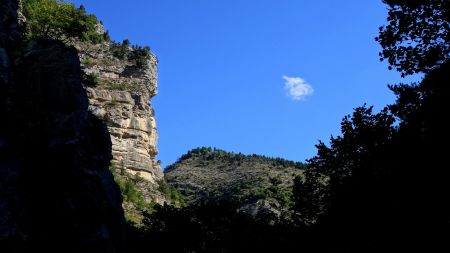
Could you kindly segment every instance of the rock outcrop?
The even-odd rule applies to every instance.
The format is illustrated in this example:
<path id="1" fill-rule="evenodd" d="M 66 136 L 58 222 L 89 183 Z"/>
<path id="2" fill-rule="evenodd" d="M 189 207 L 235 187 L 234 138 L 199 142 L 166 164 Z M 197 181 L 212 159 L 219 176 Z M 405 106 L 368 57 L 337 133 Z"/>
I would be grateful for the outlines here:
<path id="1" fill-rule="evenodd" d="M 84 74 L 98 78 L 95 87 L 87 87 L 91 111 L 108 125 L 113 145 L 113 163 L 118 166 L 133 174 L 140 173 L 143 178 L 149 181 L 154 182 L 162 179 L 163 175 L 159 163 L 155 158 L 157 154 L 157 132 L 154 112 L 149 100 L 157 94 L 157 58 L 151 53 L 146 65 L 139 67 L 127 59 L 119 59 L 112 54 L 111 50 L 112 44 L 107 42 L 99 45 L 85 44 L 78 44 Z M 132 47 L 126 50 L 133 51 Z"/>
<path id="2" fill-rule="evenodd" d="M 166 200 L 162 193 L 158 190 L 158 182 L 163 180 L 163 174 L 159 163 L 156 159 L 158 138 L 155 117 L 150 101 L 157 93 L 157 58 L 149 52 L 143 65 L 138 66 L 134 60 L 127 58 L 136 50 L 143 50 L 108 42 L 95 45 L 89 43 L 75 42 L 74 44 L 78 49 L 85 78 L 84 85 L 87 91 L 89 99 L 89 108 L 92 113 L 105 122 L 108 127 L 112 142 L 113 168 L 144 179 L 146 183 L 137 189 L 142 192 L 147 201 L 163 204 Z M 121 58 L 114 54 L 114 50 L 119 47 L 125 51 L 125 55 Z"/>
<path id="3" fill-rule="evenodd" d="M 37 40 L 25 41 L 21 39 L 21 27 L 20 0 L 1 0 L 0 5 L 0 49 L 2 53 L 2 65 L 0 83 L 0 113 L 2 117 L 0 127 L 0 252 L 34 252 L 38 251 L 53 252 L 120 252 L 125 230 L 125 222 L 120 192 L 109 169 L 112 145 L 106 125 L 88 110 L 90 101 L 82 84 L 82 78 L 78 53 L 76 49 L 54 40 Z"/>

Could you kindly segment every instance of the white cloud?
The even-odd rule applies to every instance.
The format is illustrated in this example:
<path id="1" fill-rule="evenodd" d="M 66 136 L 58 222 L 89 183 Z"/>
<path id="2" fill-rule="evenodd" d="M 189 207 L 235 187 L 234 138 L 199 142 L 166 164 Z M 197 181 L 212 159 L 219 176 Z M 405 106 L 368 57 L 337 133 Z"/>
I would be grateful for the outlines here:
<path id="1" fill-rule="evenodd" d="M 310 84 L 308 83 L 303 79 L 299 77 L 294 77 L 282 76 L 285 81 L 285 85 L 284 87 L 286 91 L 287 89 L 287 95 L 289 96 L 294 100 L 304 100 L 306 96 L 309 96 L 313 94 L 314 90 Z"/>

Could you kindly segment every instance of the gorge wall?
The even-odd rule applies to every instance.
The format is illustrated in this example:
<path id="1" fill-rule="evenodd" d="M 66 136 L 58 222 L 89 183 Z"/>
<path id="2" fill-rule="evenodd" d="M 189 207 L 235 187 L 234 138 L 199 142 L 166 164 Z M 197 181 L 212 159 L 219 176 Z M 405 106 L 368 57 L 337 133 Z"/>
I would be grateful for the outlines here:
<path id="1" fill-rule="evenodd" d="M 140 50 L 127 45 L 121 45 L 110 42 L 105 42 L 100 44 L 84 43 L 78 41 L 73 43 L 78 50 L 84 77 L 83 82 L 89 98 L 89 110 L 107 125 L 112 140 L 112 169 L 123 175 L 138 177 L 144 179 L 137 188 L 143 195 L 146 201 L 151 201 L 162 204 L 166 201 L 164 196 L 158 189 L 158 184 L 164 177 L 159 163 L 156 159 L 158 138 L 154 111 L 150 101 L 157 93 L 157 57 L 149 52 L 143 64 L 138 66 L 131 56 L 135 50 Z M 115 55 L 115 49 L 124 51 L 122 56 Z M 104 31 L 99 25 L 99 32 Z"/>
<path id="2" fill-rule="evenodd" d="M 126 59 L 119 59 L 112 54 L 110 43 L 94 45 L 90 44 L 77 43 L 82 69 L 86 75 L 93 76 L 97 79 L 95 87 L 85 84 L 89 96 L 90 110 L 107 124 L 110 132 L 113 144 L 113 163 L 117 166 L 122 167 L 129 172 L 135 174 L 140 172 L 142 177 L 153 183 L 162 178 L 162 173 L 159 162 L 154 158 L 157 154 L 157 132 L 154 111 L 150 103 L 151 98 L 157 94 L 157 57 L 151 54 L 146 65 L 138 67 Z M 132 47 L 127 50 L 133 51 Z"/>

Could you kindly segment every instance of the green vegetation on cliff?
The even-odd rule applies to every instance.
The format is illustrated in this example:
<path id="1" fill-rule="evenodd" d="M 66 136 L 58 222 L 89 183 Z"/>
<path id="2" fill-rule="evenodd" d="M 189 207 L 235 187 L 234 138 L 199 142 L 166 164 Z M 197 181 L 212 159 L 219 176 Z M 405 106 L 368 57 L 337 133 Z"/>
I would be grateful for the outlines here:
<path id="1" fill-rule="evenodd" d="M 122 43 L 112 42 L 110 50 L 114 56 L 120 60 L 128 60 L 133 63 L 136 67 L 141 69 L 146 68 L 151 57 L 150 47 L 146 46 L 144 47 L 137 45 L 132 45 L 128 39 L 124 39 Z"/>
<path id="2" fill-rule="evenodd" d="M 115 182 L 119 186 L 123 200 L 123 206 L 126 220 L 134 226 L 140 227 L 145 214 L 149 214 L 153 213 L 157 204 L 154 200 L 148 197 L 157 194 L 153 191 L 159 191 L 159 193 L 166 201 L 168 203 L 175 207 L 182 207 L 187 206 L 183 196 L 172 186 L 163 180 L 157 181 L 157 187 L 155 188 L 153 184 L 142 178 L 139 174 L 133 175 L 127 172 L 123 169 L 116 166 L 111 166 L 110 169 L 114 177 Z"/>
<path id="3" fill-rule="evenodd" d="M 49 39 L 60 40 L 68 44 L 73 45 L 83 54 L 83 50 L 87 50 L 88 54 L 81 59 L 84 66 L 88 67 L 92 67 L 96 65 L 117 65 L 117 59 L 122 62 L 130 64 L 135 68 L 131 68 L 139 71 L 147 68 L 151 59 L 151 54 L 150 47 L 146 46 L 132 45 L 128 39 L 124 39 L 122 43 L 111 41 L 108 31 L 105 32 L 102 24 L 95 15 L 87 13 L 83 6 L 77 7 L 75 5 L 64 0 L 23 0 L 23 13 L 27 21 L 25 30 L 26 34 L 25 39 Z M 84 79 L 86 85 L 92 87 L 103 84 L 110 89 L 115 90 L 125 90 L 131 88 L 127 86 L 115 83 L 104 82 L 97 77 L 93 76 L 85 75 Z M 107 61 L 99 61 L 99 59 L 92 57 L 91 53 L 100 50 L 92 45 L 103 44 L 104 41 L 110 42 L 98 47 L 104 48 L 105 57 L 100 58 Z"/>
<path id="4" fill-rule="evenodd" d="M 108 33 L 99 33 L 99 22 L 94 14 L 88 14 L 83 6 L 77 8 L 74 4 L 61 0 L 23 0 L 23 6 L 24 14 L 27 19 L 26 30 L 28 38 L 51 38 L 49 39 L 76 38 L 85 41 L 89 41 L 93 43 L 99 43 L 109 39 Z"/>
<path id="5" fill-rule="evenodd" d="M 134 176 L 125 172 L 125 171 L 117 168 L 113 166 L 110 169 L 114 177 L 115 182 L 119 187 L 122 194 L 123 202 L 123 206 L 125 213 L 125 217 L 127 221 L 140 227 L 143 216 L 142 215 L 143 212 L 152 213 L 155 205 L 154 201 L 146 200 L 142 193 L 139 189 L 139 183 L 143 182 L 143 179 L 138 176 L 139 175 Z"/>

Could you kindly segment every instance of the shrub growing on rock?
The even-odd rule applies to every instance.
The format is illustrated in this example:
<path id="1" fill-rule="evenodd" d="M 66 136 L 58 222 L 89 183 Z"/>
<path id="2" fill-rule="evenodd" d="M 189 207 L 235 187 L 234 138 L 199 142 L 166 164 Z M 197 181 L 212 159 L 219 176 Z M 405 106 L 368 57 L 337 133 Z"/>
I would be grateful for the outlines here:
<path id="1" fill-rule="evenodd" d="M 56 39 L 67 38 L 77 38 L 83 41 L 89 41 L 95 43 L 100 43 L 104 41 L 105 36 L 98 31 L 99 23 L 95 15 L 87 14 L 85 8 L 81 5 L 78 9 L 74 4 L 61 0 L 23 0 L 23 10 L 27 20 L 27 37 L 30 38 Z"/>

